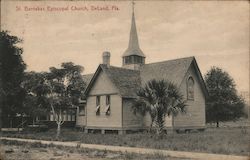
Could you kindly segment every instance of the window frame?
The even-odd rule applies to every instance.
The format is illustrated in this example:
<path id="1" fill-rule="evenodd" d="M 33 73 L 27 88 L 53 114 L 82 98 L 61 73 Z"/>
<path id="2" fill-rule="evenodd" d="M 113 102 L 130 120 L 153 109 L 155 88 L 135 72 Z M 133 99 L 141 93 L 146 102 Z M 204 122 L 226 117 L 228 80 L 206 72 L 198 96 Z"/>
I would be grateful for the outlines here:
<path id="1" fill-rule="evenodd" d="M 192 100 L 193 102 L 195 98 L 193 97 L 195 97 L 194 94 L 195 96 L 194 90 L 195 82 L 193 77 L 191 76 L 190 75 L 187 79 L 187 100 Z M 190 82 L 189 84 L 190 80 L 192 80 L 192 87 L 190 84 Z M 192 95 L 191 97 L 190 92 L 190 90 Z M 191 87 L 190 89 L 190 85 Z"/>
<path id="2" fill-rule="evenodd" d="M 105 112 L 106 116 L 110 116 L 111 112 L 111 96 L 110 95 L 106 95 L 106 103 Z"/>
<path id="3" fill-rule="evenodd" d="M 96 110 L 96 115 L 100 116 L 98 115 L 100 115 L 100 111 L 101 105 L 100 107 L 101 96 L 96 96 L 96 108 L 95 112 Z"/>

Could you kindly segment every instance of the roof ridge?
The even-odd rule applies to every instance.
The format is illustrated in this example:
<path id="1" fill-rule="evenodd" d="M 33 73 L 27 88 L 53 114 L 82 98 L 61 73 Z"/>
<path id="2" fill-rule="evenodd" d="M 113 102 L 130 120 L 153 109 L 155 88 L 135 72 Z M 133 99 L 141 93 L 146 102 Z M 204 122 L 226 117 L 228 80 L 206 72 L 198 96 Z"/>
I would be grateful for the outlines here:
<path id="1" fill-rule="evenodd" d="M 127 69 L 121 67 L 111 66 L 107 67 L 106 65 L 101 64 L 100 67 L 102 71 L 103 69 L 104 74 L 106 74 L 109 79 L 112 83 L 118 90 L 119 94 L 124 97 L 127 97 L 134 98 L 136 93 L 137 87 L 140 86 L 140 71 L 133 70 Z"/>
<path id="2" fill-rule="evenodd" d="M 129 69 L 121 67 L 116 66 L 112 66 L 110 65 L 111 66 L 105 68 L 109 69 L 110 67 L 112 70 L 112 68 L 116 69 L 120 69 L 121 70 L 135 72 L 140 72 L 137 70 Z M 101 66 L 106 66 L 102 64 L 101 64 Z"/>
<path id="3" fill-rule="evenodd" d="M 161 61 L 159 62 L 154 62 L 145 64 L 143 65 L 148 65 L 155 64 L 164 63 L 172 61 L 180 60 L 187 59 L 195 58 L 195 56 L 188 56 L 190 57 L 185 57 L 173 59 Z"/>

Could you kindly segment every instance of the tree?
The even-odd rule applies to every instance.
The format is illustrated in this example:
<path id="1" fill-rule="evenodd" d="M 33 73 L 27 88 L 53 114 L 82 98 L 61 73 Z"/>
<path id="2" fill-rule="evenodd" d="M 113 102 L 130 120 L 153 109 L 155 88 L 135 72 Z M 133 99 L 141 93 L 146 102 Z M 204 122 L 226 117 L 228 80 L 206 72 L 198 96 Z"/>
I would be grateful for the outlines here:
<path id="1" fill-rule="evenodd" d="M 140 88 L 140 89 L 137 94 L 138 96 L 132 108 L 134 112 L 135 113 L 139 113 L 143 115 L 144 116 L 146 112 L 150 112 L 149 113 L 151 117 L 151 128 L 154 122 L 156 124 L 157 134 L 159 135 L 163 133 L 164 126 L 165 122 L 165 117 L 170 115 L 175 116 L 180 112 L 185 112 L 185 107 L 186 105 L 184 99 L 183 101 L 183 96 L 178 89 L 173 83 L 166 81 L 162 80 L 156 81 L 158 80 L 150 80 L 144 87 Z"/>
<path id="2" fill-rule="evenodd" d="M 1 31 L 0 34 L 0 80 L 1 84 L 0 85 L 0 90 L 1 104 L 0 113 L 2 113 L 1 117 L 0 118 L 0 125 L 2 124 L 1 120 L 2 122 L 3 115 L 7 115 L 10 117 L 14 116 L 21 111 L 22 104 L 24 99 L 24 91 L 21 87 L 20 84 L 21 84 L 26 66 L 22 58 L 22 54 L 23 52 L 22 48 L 20 48 L 16 46 L 17 44 L 22 42 L 22 40 L 15 36 L 10 35 L 7 31 Z"/>
<path id="3" fill-rule="evenodd" d="M 244 116 L 244 102 L 242 98 L 237 95 L 237 91 L 235 87 L 235 84 L 233 79 L 228 73 L 217 67 L 213 67 L 209 70 L 205 76 L 205 82 L 209 93 L 209 97 L 207 101 L 206 110 L 206 118 L 207 122 L 215 122 L 217 127 L 219 127 L 219 122 L 229 121 L 236 120 L 241 117 Z"/>
<path id="4" fill-rule="evenodd" d="M 83 80 L 81 73 L 84 67 L 78 65 L 74 65 L 71 61 L 66 63 L 62 63 L 60 68 L 51 67 L 49 72 L 39 72 L 41 73 L 33 72 L 26 72 L 24 80 L 22 84 L 26 91 L 26 97 L 24 103 L 24 112 L 34 118 L 34 117 L 46 115 L 52 113 L 57 125 L 57 138 L 59 138 L 61 130 L 61 126 L 62 126 L 65 120 L 63 115 L 65 111 L 79 105 L 79 101 L 83 96 L 83 92 L 85 88 L 86 84 Z"/>
<path id="5" fill-rule="evenodd" d="M 71 61 L 67 63 L 62 63 L 61 68 L 57 68 L 53 67 L 50 68 L 50 72 L 47 74 L 45 83 L 47 87 L 48 92 L 47 96 L 50 108 L 55 118 L 57 125 L 57 138 L 59 138 L 61 130 L 61 125 L 65 122 L 64 118 L 63 113 L 66 109 L 74 107 L 79 105 L 79 99 L 83 96 L 83 92 L 86 85 L 85 84 L 81 75 L 81 73 L 83 69 L 83 67 L 78 65 L 74 65 Z"/>
<path id="6" fill-rule="evenodd" d="M 33 119 L 33 125 L 36 117 L 44 116 L 47 115 L 48 111 L 48 107 L 47 109 L 48 104 L 48 100 L 46 96 L 48 92 L 48 87 L 43 83 L 45 82 L 47 73 L 43 72 L 35 72 L 31 71 L 33 72 L 26 72 L 24 78 L 22 85 L 25 90 L 25 97 L 23 107 L 23 114 L 25 114 L 31 116 Z"/>

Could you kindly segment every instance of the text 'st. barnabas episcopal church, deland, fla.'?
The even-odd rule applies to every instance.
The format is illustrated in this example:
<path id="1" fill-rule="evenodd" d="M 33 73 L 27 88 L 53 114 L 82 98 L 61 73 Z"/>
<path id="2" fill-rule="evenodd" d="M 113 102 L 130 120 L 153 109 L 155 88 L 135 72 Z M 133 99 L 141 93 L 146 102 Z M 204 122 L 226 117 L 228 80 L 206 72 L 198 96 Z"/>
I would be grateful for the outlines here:
<path id="1" fill-rule="evenodd" d="M 76 117 L 76 127 L 84 128 L 85 132 L 89 132 L 91 130 L 98 130 L 104 133 L 110 131 L 117 131 L 121 134 L 126 133 L 126 131 L 146 129 L 150 126 L 151 122 L 149 114 L 142 116 L 139 114 L 134 114 L 131 108 L 134 100 L 137 96 L 136 94 L 139 88 L 143 86 L 149 81 L 153 79 L 160 80 L 167 80 L 177 85 L 187 101 L 187 112 L 184 114 L 179 114 L 175 117 L 166 117 L 165 127 L 169 129 L 182 129 L 201 129 L 205 128 L 205 100 L 207 96 L 207 91 L 203 79 L 196 61 L 194 57 L 190 57 L 153 63 L 145 64 L 146 56 L 140 48 L 139 45 L 135 20 L 134 12 L 133 10 L 132 17 L 129 44 L 127 49 L 122 56 L 122 67 L 110 66 L 110 52 L 103 52 L 103 64 L 99 65 L 95 73 L 83 76 L 87 86 L 85 93 L 86 98 L 81 105 L 77 108 Z"/>

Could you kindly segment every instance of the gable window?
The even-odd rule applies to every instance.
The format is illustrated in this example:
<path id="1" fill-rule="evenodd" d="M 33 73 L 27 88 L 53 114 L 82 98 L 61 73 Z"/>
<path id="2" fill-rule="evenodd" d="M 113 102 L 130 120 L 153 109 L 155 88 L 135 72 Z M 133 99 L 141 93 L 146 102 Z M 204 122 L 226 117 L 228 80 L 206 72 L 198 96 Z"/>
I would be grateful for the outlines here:
<path id="1" fill-rule="evenodd" d="M 187 83 L 187 99 L 190 100 L 194 100 L 194 81 L 192 77 L 189 77 Z"/>
<path id="2" fill-rule="evenodd" d="M 100 96 L 96 96 L 96 109 L 95 112 L 96 110 L 96 115 L 100 115 Z"/>
<path id="3" fill-rule="evenodd" d="M 110 115 L 111 112 L 110 107 L 110 95 L 107 95 L 106 98 L 106 106 L 105 111 L 106 115 Z"/>

